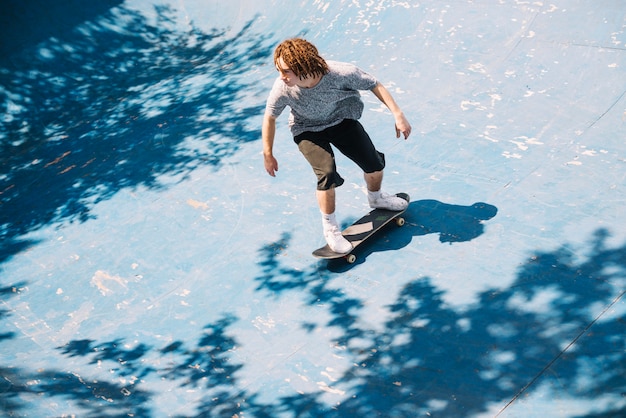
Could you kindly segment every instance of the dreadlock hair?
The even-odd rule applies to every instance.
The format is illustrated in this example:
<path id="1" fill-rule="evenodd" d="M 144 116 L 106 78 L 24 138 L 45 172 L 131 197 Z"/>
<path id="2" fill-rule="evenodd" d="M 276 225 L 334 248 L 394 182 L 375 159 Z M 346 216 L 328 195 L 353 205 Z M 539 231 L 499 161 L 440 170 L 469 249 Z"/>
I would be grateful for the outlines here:
<path id="1" fill-rule="evenodd" d="M 322 76 L 329 72 L 329 68 L 325 60 L 319 54 L 317 49 L 314 45 L 302 38 L 293 38 L 284 41 L 277 46 L 274 53 L 274 62 L 276 67 L 279 68 L 278 62 L 281 57 L 285 64 L 293 71 L 295 75 L 301 79 L 305 79 L 309 77 Z"/>

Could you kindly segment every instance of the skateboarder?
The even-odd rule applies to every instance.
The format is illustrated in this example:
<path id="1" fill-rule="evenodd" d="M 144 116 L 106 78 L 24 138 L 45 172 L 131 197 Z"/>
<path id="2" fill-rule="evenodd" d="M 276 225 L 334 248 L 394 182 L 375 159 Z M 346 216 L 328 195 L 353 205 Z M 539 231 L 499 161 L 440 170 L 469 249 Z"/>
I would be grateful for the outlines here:
<path id="1" fill-rule="evenodd" d="M 343 237 L 335 215 L 335 188 L 342 185 L 344 180 L 336 170 L 335 160 L 331 144 L 363 170 L 368 193 L 369 207 L 403 211 L 409 203 L 404 199 L 382 192 L 381 187 L 385 162 L 384 155 L 376 150 L 370 138 L 358 120 L 361 116 L 364 106 L 358 90 L 370 90 L 393 114 L 395 120 L 396 138 L 402 134 L 406 140 L 411 133 L 411 126 L 388 90 L 372 76 L 351 64 L 324 60 L 314 45 L 300 37 L 284 41 L 274 50 L 274 63 L 280 75 L 274 83 L 268 98 L 262 128 L 263 150 L 265 168 L 269 175 L 275 176 L 279 164 L 273 155 L 276 119 L 288 105 L 291 109 L 289 123 L 295 142 L 311 166 L 317 178 L 316 196 L 322 216 L 324 236 L 330 248 L 337 253 L 349 253 L 353 246 Z"/>

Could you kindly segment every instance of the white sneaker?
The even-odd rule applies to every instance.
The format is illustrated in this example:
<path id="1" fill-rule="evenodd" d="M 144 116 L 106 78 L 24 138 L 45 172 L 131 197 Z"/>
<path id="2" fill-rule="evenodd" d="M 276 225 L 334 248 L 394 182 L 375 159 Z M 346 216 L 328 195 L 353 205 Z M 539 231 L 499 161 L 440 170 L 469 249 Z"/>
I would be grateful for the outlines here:
<path id="1" fill-rule="evenodd" d="M 331 249 L 333 251 L 340 254 L 346 254 L 350 252 L 353 248 L 351 243 L 341 234 L 341 232 L 337 226 L 332 226 L 325 229 L 324 232 L 324 236 L 327 243 Z"/>
<path id="2" fill-rule="evenodd" d="M 375 208 L 384 209 L 395 211 L 400 211 L 404 210 L 408 207 L 408 203 L 406 200 L 395 195 L 391 195 L 383 192 L 381 192 L 378 198 L 372 198 L 371 193 L 368 197 L 368 201 L 371 208 Z"/>

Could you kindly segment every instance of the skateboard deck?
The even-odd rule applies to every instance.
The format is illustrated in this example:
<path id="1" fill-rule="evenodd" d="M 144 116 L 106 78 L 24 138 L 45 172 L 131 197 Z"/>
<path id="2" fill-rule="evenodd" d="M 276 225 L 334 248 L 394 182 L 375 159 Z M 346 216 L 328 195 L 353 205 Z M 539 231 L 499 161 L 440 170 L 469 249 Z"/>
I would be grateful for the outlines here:
<path id="1" fill-rule="evenodd" d="M 313 251 L 313 256 L 323 259 L 333 259 L 345 257 L 349 264 L 356 262 L 356 255 L 353 254 L 354 249 L 390 222 L 395 221 L 396 225 L 400 226 L 404 225 L 404 219 L 401 215 L 406 211 L 394 211 L 383 209 L 373 209 L 367 214 L 342 231 L 342 235 L 351 242 L 353 247 L 352 251 L 346 254 L 333 252 L 327 244 L 324 246 Z M 404 193 L 398 193 L 395 195 L 402 198 L 409 202 L 410 198 L 408 194 Z"/>

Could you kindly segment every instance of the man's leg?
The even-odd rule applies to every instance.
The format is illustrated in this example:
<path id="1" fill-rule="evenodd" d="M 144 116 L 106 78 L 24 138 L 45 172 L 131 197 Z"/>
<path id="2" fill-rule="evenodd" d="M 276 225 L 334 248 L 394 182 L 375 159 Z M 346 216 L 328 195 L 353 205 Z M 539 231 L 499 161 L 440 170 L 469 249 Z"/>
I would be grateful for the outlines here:
<path id="1" fill-rule="evenodd" d="M 332 188 L 327 190 L 317 190 L 316 195 L 319 207 L 322 214 L 333 214 L 335 211 L 335 190 L 336 189 Z"/>
<path id="2" fill-rule="evenodd" d="M 333 251 L 340 253 L 347 253 L 352 250 L 352 244 L 343 237 L 335 215 L 335 189 L 333 188 L 326 190 L 317 190 L 316 194 L 320 211 L 322 215 L 322 220 L 324 236 L 328 244 Z"/>
<path id="3" fill-rule="evenodd" d="M 352 244 L 342 236 L 340 228 L 335 215 L 335 187 L 340 186 L 344 181 L 336 171 L 334 156 L 330 144 L 321 142 L 317 143 L 310 140 L 302 140 L 298 142 L 299 148 L 307 160 L 311 165 L 318 181 L 316 193 L 318 204 L 322 217 L 322 221 L 324 236 L 328 244 L 333 251 L 340 253 L 347 253 L 352 250 Z"/>
<path id="4" fill-rule="evenodd" d="M 380 191 L 382 185 L 383 175 L 383 170 L 370 173 L 364 173 L 364 176 L 368 191 L 372 192 L 376 192 Z"/>
<path id="5" fill-rule="evenodd" d="M 352 249 L 352 244 L 343 236 L 335 215 L 335 187 L 327 190 L 317 190 L 316 193 L 318 203 L 322 217 L 323 233 L 329 247 L 334 251 L 340 253 L 349 253 Z"/>
<path id="6" fill-rule="evenodd" d="M 370 173 L 365 173 L 364 176 L 368 192 L 368 201 L 371 208 L 380 208 L 392 210 L 404 210 L 409 205 L 405 200 L 394 195 L 390 195 L 381 191 L 383 176 L 383 170 Z"/>
<path id="7" fill-rule="evenodd" d="M 368 199 L 369 203 L 372 208 L 383 208 L 393 210 L 403 210 L 406 206 L 406 201 L 393 195 L 389 195 L 381 192 L 381 189 L 385 164 L 384 154 L 377 151 L 369 136 L 363 127 L 358 121 L 351 120 L 347 120 L 338 126 L 333 143 L 343 154 L 357 164 L 364 172 L 364 177 L 368 192 Z"/>

